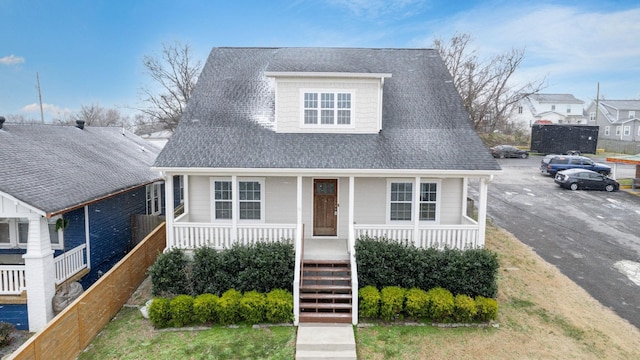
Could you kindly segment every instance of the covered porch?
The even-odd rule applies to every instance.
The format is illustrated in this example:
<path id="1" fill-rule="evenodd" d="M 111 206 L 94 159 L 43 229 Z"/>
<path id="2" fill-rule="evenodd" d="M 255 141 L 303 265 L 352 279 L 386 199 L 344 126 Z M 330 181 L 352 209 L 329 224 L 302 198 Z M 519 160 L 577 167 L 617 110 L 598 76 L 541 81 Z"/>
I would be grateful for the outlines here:
<path id="1" fill-rule="evenodd" d="M 422 248 L 451 248 L 462 249 L 484 247 L 486 213 L 487 189 L 494 173 L 472 174 L 425 171 L 421 173 L 397 171 L 393 173 L 357 174 L 347 172 L 294 174 L 283 171 L 262 173 L 246 170 L 225 174 L 201 172 L 165 174 L 167 189 L 171 189 L 174 175 L 182 175 L 184 212 L 176 217 L 172 208 L 174 192 L 167 191 L 167 249 L 176 247 L 188 250 L 205 246 L 221 250 L 237 244 L 249 244 L 260 241 L 268 242 L 283 241 L 293 242 L 295 251 L 294 308 L 296 325 L 300 318 L 300 294 L 304 262 L 310 260 L 343 260 L 349 263 L 351 310 L 350 317 L 353 324 L 357 323 L 358 284 L 355 257 L 355 244 L 357 239 L 364 236 L 408 242 Z M 479 197 L 475 209 L 470 208 L 467 193 L 470 179 L 479 180 Z M 250 219 L 243 218 L 243 214 L 254 216 Z"/>

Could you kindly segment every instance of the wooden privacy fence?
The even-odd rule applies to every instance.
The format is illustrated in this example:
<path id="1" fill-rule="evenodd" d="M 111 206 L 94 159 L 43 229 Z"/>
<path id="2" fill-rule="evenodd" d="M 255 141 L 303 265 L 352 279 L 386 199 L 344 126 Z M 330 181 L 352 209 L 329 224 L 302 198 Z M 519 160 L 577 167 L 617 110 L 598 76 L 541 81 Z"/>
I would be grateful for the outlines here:
<path id="1" fill-rule="evenodd" d="M 77 355 L 87 347 L 102 329 L 118 312 L 146 277 L 146 270 L 153 264 L 159 253 L 163 251 L 166 245 L 165 223 L 162 223 L 127 255 L 71 304 L 50 321 L 45 328 L 38 332 L 6 359 L 27 359 L 76 359 Z"/>

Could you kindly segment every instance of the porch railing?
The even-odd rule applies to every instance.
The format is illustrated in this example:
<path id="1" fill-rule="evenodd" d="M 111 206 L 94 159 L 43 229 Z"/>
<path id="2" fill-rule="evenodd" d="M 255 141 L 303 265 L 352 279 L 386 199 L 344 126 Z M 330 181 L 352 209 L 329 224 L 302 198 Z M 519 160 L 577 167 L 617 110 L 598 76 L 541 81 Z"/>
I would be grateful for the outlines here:
<path id="1" fill-rule="evenodd" d="M 60 284 L 80 271 L 87 267 L 86 256 L 86 244 L 83 244 L 73 249 L 68 251 L 65 254 L 54 257 L 55 279 L 56 284 Z M 26 265 L 0 265 L 0 295 L 20 295 L 26 288 L 26 277 L 25 273 L 26 269 Z"/>
<path id="2" fill-rule="evenodd" d="M 450 248 L 461 249 L 475 248 L 479 246 L 479 229 L 477 225 L 443 225 L 421 226 L 416 230 L 413 225 L 366 225 L 358 224 L 354 226 L 356 239 L 362 236 L 377 237 L 384 237 L 391 240 L 402 241 L 407 241 L 420 248 L 435 248 L 442 249 L 446 247 Z"/>
<path id="3" fill-rule="evenodd" d="M 229 224 L 195 223 L 193 222 L 186 223 L 175 222 L 173 225 L 173 244 L 168 244 L 169 247 L 176 247 L 184 249 L 194 249 L 200 247 L 211 247 L 217 249 L 229 248 L 234 244 L 251 244 L 259 241 L 270 242 L 280 241 L 284 239 L 294 240 L 296 235 L 296 224 L 244 224 L 234 227 Z"/>
<path id="4" fill-rule="evenodd" d="M 86 256 L 86 244 L 83 244 L 73 249 L 65 252 L 65 253 L 54 258 L 54 263 L 56 279 L 56 284 L 60 284 L 83 269 L 87 267 Z"/>
<path id="5" fill-rule="evenodd" d="M 19 295 L 26 289 L 25 270 L 25 265 L 0 265 L 0 295 Z"/>

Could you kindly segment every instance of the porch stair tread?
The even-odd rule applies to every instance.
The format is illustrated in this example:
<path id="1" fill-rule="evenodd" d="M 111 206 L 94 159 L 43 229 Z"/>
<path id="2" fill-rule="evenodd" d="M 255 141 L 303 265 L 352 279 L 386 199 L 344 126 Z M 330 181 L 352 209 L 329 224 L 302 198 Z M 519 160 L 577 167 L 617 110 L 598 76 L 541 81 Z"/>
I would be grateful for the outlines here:
<path id="1" fill-rule="evenodd" d="M 346 300 L 351 300 L 352 296 L 351 294 L 341 293 L 334 294 L 328 293 L 301 293 L 300 296 L 301 299 L 323 299 Z"/>
<path id="2" fill-rule="evenodd" d="M 315 273 L 322 272 L 330 273 L 341 272 L 348 272 L 350 271 L 349 267 L 345 266 L 334 267 L 320 266 L 310 266 L 307 264 L 302 269 L 306 272 L 317 272 Z"/>
<path id="3" fill-rule="evenodd" d="M 350 260 L 346 259 L 347 260 L 341 260 L 321 259 L 303 259 L 303 262 L 305 265 L 310 264 L 319 264 L 340 265 L 350 265 Z"/>
<path id="4" fill-rule="evenodd" d="M 341 291 L 351 291 L 351 286 L 349 285 L 330 285 L 308 284 L 304 284 L 299 288 L 302 290 L 310 290 Z"/>
<path id="5" fill-rule="evenodd" d="M 317 275 L 309 276 L 305 275 L 304 278 L 305 281 L 309 280 L 318 281 L 350 281 L 351 277 L 349 276 L 333 275 L 334 276 Z"/>
<path id="6" fill-rule="evenodd" d="M 351 309 L 352 305 L 349 303 L 321 303 L 309 302 L 305 302 L 300 304 L 300 307 L 306 309 Z"/>
<path id="7" fill-rule="evenodd" d="M 311 322 L 322 323 L 351 323 L 352 319 L 352 314 L 350 313 L 317 312 L 309 312 L 303 313 L 301 312 L 299 316 L 300 322 L 307 323 Z"/>

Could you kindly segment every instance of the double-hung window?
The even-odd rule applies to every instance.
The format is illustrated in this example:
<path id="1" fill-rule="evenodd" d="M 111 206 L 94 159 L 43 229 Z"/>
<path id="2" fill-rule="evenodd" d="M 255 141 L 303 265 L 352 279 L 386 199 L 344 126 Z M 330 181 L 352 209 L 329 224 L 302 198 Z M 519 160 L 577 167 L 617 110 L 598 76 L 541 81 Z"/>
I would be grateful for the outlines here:
<path id="1" fill-rule="evenodd" d="M 263 190 L 264 192 L 263 180 L 259 179 L 238 179 L 235 184 L 229 179 L 212 179 L 212 185 L 213 191 L 212 216 L 214 221 L 229 221 L 236 217 L 241 221 L 261 221 L 264 217 L 264 203 Z"/>
<path id="2" fill-rule="evenodd" d="M 413 212 L 414 206 L 418 206 L 418 221 L 437 221 L 439 193 L 439 182 L 427 181 L 421 181 L 419 184 L 419 195 L 417 199 L 414 196 L 414 190 L 415 182 L 410 180 L 394 180 L 389 182 L 389 205 L 388 218 L 390 222 L 403 221 L 409 222 L 413 220 Z"/>
<path id="3" fill-rule="evenodd" d="M 304 92 L 303 99 L 303 125 L 332 126 L 352 125 L 352 93 L 348 92 L 330 92 Z"/>
<path id="4" fill-rule="evenodd" d="M 161 215 L 161 183 L 154 183 L 146 186 L 146 201 L 147 215 Z"/>
<path id="5" fill-rule="evenodd" d="M 10 218 L 6 219 L 0 219 L 0 248 L 26 248 L 28 243 L 29 229 L 29 220 L 25 218 Z M 64 229 L 60 229 L 56 230 L 56 222 L 61 217 L 56 217 L 49 219 L 48 226 L 49 236 L 52 249 L 63 249 L 63 233 Z"/>
<path id="6" fill-rule="evenodd" d="M 631 130 L 630 126 L 624 126 L 624 136 L 629 136 L 631 134 Z"/>

